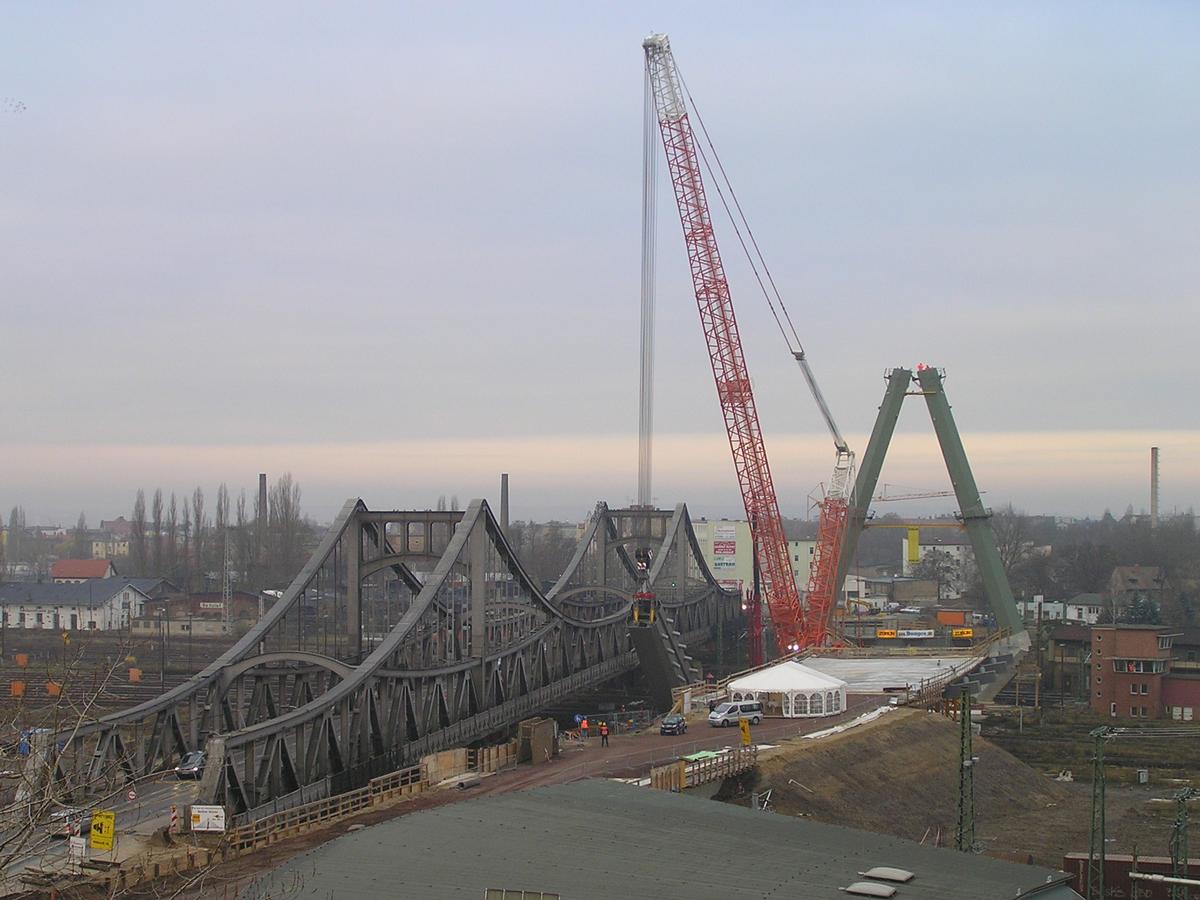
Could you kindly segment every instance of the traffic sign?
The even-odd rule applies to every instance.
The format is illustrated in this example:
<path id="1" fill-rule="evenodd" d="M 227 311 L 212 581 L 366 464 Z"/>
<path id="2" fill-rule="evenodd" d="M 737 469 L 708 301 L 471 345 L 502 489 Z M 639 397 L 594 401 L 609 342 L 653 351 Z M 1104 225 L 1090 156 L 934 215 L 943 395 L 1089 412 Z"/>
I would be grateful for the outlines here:
<path id="1" fill-rule="evenodd" d="M 738 722 L 743 746 L 749 746 L 751 742 L 751 733 L 749 720 L 745 718 L 739 718 Z"/>
<path id="2" fill-rule="evenodd" d="M 127 794 L 127 799 L 132 802 L 136 800 L 137 796 L 135 789 L 131 788 Z"/>
<path id="3" fill-rule="evenodd" d="M 113 849 L 115 834 L 115 812 L 97 810 L 93 812 L 90 833 L 90 846 L 94 849 L 108 851 Z"/>
<path id="4" fill-rule="evenodd" d="M 71 835 L 68 840 L 68 862 L 78 864 L 87 860 L 87 846 L 88 838 L 85 836 L 77 836 Z"/>

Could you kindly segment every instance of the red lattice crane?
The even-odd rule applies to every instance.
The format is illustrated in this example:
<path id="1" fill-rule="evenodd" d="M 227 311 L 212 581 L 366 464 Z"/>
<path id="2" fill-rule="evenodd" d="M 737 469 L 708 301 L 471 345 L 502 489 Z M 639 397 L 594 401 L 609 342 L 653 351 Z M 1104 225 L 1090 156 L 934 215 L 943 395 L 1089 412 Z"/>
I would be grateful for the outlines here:
<path id="1" fill-rule="evenodd" d="M 730 293 L 714 232 L 705 193 L 697 148 L 667 36 L 654 34 L 643 42 L 648 79 L 685 240 L 697 304 L 747 518 L 755 537 L 767 603 L 779 650 L 784 653 L 800 649 L 809 631 L 793 576 L 788 546 L 768 461 Z"/>

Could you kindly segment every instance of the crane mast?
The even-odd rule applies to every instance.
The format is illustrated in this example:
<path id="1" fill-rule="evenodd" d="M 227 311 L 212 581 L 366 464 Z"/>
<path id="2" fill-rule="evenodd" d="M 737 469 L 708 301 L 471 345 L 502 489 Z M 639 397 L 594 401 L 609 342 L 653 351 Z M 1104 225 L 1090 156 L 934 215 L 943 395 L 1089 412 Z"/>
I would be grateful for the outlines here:
<path id="1" fill-rule="evenodd" d="M 668 168 L 684 234 L 698 309 L 747 518 L 757 543 L 759 563 L 765 587 L 768 607 L 781 653 L 799 649 L 808 630 L 794 579 L 786 539 L 728 285 L 712 226 L 695 141 L 668 38 L 662 34 L 649 36 L 643 43 L 646 65 Z"/>

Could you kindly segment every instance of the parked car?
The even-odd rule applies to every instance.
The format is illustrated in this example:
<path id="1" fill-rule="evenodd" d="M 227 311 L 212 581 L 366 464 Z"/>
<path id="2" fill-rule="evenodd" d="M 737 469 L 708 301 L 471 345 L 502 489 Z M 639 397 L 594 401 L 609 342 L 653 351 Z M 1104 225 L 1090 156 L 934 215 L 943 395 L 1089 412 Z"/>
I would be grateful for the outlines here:
<path id="1" fill-rule="evenodd" d="M 763 717 L 763 704 L 759 701 L 734 701 L 723 703 L 710 713 L 708 718 L 710 726 L 717 727 L 727 727 L 736 724 L 740 718 L 747 718 L 753 726 L 759 724 Z"/>
<path id="2" fill-rule="evenodd" d="M 52 838 L 64 838 L 87 834 L 91 829 L 92 812 L 86 809 L 78 808 L 63 808 L 52 813 L 46 826 L 46 832 Z"/>
<path id="3" fill-rule="evenodd" d="M 185 755 L 174 771 L 177 777 L 181 779 L 188 778 L 199 779 L 202 775 L 206 759 L 206 751 L 192 751 Z"/>
<path id="4" fill-rule="evenodd" d="M 674 735 L 685 734 L 687 731 L 687 722 L 683 715 L 676 714 L 671 714 L 664 717 L 660 726 L 660 734 L 665 735 Z"/>

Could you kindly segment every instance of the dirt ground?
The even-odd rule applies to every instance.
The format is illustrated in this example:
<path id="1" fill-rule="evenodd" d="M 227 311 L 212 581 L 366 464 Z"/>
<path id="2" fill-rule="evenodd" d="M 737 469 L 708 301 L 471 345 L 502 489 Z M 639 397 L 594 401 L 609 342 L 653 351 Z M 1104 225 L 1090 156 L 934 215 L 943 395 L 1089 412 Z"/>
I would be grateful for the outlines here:
<path id="1" fill-rule="evenodd" d="M 760 760 L 758 770 L 737 783 L 730 783 L 718 798 L 747 804 L 749 792 L 771 790 L 771 807 L 781 814 L 802 816 L 944 846 L 953 845 L 957 828 L 959 724 L 937 714 L 902 709 L 870 724 L 820 742 L 792 741 Z M 1061 783 L 1030 767 L 1006 751 L 976 735 L 972 752 L 978 757 L 975 772 L 976 839 L 983 852 L 996 857 L 1061 868 L 1065 852 L 1087 852 L 1090 837 L 1091 785 L 1085 782 Z M 1108 852 L 1131 852 L 1136 842 L 1138 853 L 1164 855 L 1175 804 L 1152 799 L 1169 799 L 1178 786 L 1171 784 L 1141 786 L 1110 784 L 1107 792 Z"/>

